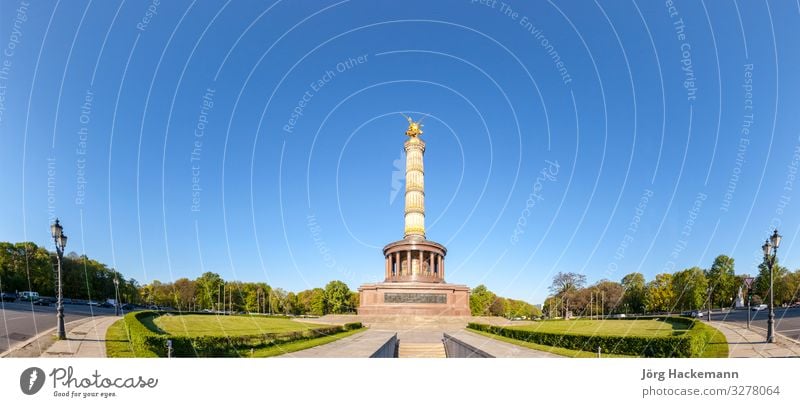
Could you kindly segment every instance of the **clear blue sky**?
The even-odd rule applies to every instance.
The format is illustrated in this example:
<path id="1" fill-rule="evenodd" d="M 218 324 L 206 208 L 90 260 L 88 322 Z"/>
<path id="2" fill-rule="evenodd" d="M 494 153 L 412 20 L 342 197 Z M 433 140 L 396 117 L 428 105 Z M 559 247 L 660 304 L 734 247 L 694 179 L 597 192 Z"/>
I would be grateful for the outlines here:
<path id="1" fill-rule="evenodd" d="M 294 291 L 341 279 L 351 287 L 383 279 L 382 245 L 402 238 L 402 188 L 394 161 L 400 159 L 406 123 L 399 111 L 425 116 L 427 237 L 448 246 L 448 281 L 475 286 L 482 283 L 501 295 L 541 302 L 554 272 L 580 272 L 593 281 L 641 270 L 647 278 L 696 265 L 707 267 L 720 252 L 735 256 L 738 273 L 754 273 L 761 244 L 775 225 L 785 237 L 780 259 L 791 268 L 800 266 L 795 249 L 800 222 L 796 176 L 800 143 L 800 44 L 797 40 L 800 4 L 793 2 L 674 2 L 618 1 L 496 2 L 250 1 L 38 1 L 33 4 L 11 0 L 0 2 L 0 164 L 0 241 L 34 241 L 52 249 L 47 229 L 54 215 L 60 217 L 71 240 L 68 249 L 94 257 L 143 282 L 194 277 L 209 269 L 231 280 L 262 281 Z"/>

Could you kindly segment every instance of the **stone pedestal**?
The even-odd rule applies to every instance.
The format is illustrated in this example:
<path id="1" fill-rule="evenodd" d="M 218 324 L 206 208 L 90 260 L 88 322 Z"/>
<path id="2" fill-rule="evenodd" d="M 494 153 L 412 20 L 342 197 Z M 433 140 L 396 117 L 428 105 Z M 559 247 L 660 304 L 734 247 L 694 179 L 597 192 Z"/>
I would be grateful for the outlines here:
<path id="1" fill-rule="evenodd" d="M 441 283 L 409 282 L 382 282 L 384 283 L 366 284 L 359 287 L 360 303 L 358 310 L 358 315 L 413 315 L 436 316 L 470 316 L 469 301 L 469 288 L 464 285 Z"/>

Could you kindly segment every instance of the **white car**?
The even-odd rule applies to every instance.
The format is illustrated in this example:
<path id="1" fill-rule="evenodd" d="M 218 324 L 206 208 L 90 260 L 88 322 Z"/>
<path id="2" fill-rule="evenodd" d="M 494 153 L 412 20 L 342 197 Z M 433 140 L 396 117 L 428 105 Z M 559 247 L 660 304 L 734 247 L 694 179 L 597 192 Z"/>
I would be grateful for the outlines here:
<path id="1" fill-rule="evenodd" d="M 756 311 L 764 310 L 768 308 L 767 304 L 759 304 L 761 305 L 756 305 L 751 307 L 751 310 Z"/>

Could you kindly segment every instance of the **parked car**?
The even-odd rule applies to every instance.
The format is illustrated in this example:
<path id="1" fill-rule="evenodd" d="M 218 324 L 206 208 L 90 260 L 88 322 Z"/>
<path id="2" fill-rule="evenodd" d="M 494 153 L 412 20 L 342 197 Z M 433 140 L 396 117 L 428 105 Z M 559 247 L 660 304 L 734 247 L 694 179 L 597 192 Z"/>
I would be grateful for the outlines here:
<path id="1" fill-rule="evenodd" d="M 93 301 L 88 301 L 86 304 L 86 305 L 96 307 L 100 306 L 101 305 L 97 302 Z"/>
<path id="2" fill-rule="evenodd" d="M 764 310 L 768 308 L 767 304 L 759 304 L 761 305 L 756 305 L 751 307 L 751 310 L 756 311 Z"/>
<path id="3" fill-rule="evenodd" d="M 608 317 L 611 319 L 622 319 L 626 318 L 626 314 L 622 313 L 620 314 L 612 314 Z"/>
<path id="4" fill-rule="evenodd" d="M 130 311 L 135 309 L 135 306 L 132 304 L 123 304 L 121 307 L 121 309 L 126 311 Z"/>
<path id="5" fill-rule="evenodd" d="M 32 302 L 35 305 L 45 306 L 49 306 L 54 303 L 55 303 L 55 300 L 51 298 L 45 297 L 39 297 Z"/>
<path id="6" fill-rule="evenodd" d="M 99 307 L 104 308 L 114 308 L 114 304 L 112 304 L 108 302 L 104 302 L 100 304 Z"/>
<path id="7" fill-rule="evenodd" d="M 5 302 L 14 302 L 17 298 L 16 294 L 12 293 L 0 293 L 0 301 Z"/>
<path id="8" fill-rule="evenodd" d="M 688 310 L 690 311 L 685 311 L 680 315 L 694 318 L 699 318 L 705 316 L 704 311 L 700 310 Z"/>

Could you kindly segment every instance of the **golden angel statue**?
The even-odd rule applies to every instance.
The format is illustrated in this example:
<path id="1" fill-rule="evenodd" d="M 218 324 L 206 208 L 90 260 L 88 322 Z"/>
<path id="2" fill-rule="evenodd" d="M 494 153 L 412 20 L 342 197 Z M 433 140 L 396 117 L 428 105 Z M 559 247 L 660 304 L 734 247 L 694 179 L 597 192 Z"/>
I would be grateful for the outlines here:
<path id="1" fill-rule="evenodd" d="M 404 115 L 408 121 L 409 125 L 405 133 L 408 137 L 416 137 L 424 133 L 421 129 L 422 125 L 421 123 L 423 121 L 421 120 L 418 122 L 414 122 L 411 117 Z"/>

